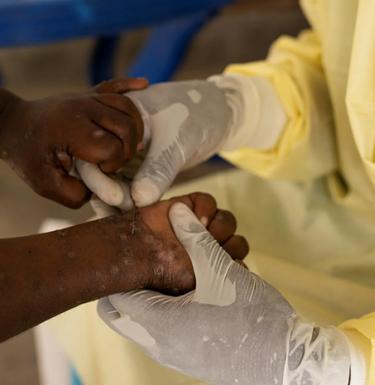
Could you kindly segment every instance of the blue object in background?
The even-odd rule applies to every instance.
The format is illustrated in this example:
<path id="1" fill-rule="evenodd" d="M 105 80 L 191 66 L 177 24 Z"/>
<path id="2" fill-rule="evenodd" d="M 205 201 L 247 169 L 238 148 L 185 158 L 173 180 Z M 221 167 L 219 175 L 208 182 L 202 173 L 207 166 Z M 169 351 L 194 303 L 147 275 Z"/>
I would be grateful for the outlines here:
<path id="1" fill-rule="evenodd" d="M 231 2 L 231 0 L 0 0 L 0 47 L 39 44 L 73 38 L 88 36 L 96 36 L 117 34 L 125 30 L 150 26 L 178 18 L 188 16 L 203 11 L 214 11 Z"/>
<path id="2" fill-rule="evenodd" d="M 159 81 L 168 80 L 182 59 L 185 48 L 193 36 L 215 11 L 233 0 L 47 0 L 0 0 L 0 47 L 11 47 L 41 44 L 82 37 L 96 37 L 98 40 L 92 56 L 91 67 L 89 73 L 90 83 L 96 83 L 109 78 L 113 76 L 113 60 L 119 34 L 127 30 L 146 26 L 154 28 L 145 47 L 131 69 L 129 75 L 150 77 L 151 81 Z"/>
<path id="3" fill-rule="evenodd" d="M 213 11 L 203 11 L 191 16 L 177 19 L 163 24 L 153 29 L 142 51 L 133 65 L 129 70 L 127 74 L 134 77 L 147 75 L 146 77 L 153 83 L 169 80 L 183 57 L 187 47 L 193 37 L 213 14 Z"/>
<path id="4" fill-rule="evenodd" d="M 183 58 L 187 48 L 192 38 L 211 17 L 215 13 L 212 11 L 203 11 L 191 16 L 183 17 L 167 22 L 161 24 L 152 29 L 148 38 L 142 50 L 131 67 L 127 71 L 126 75 L 132 77 L 146 77 L 152 83 L 156 83 L 169 80 L 173 75 L 176 69 Z M 101 37 L 97 40 L 92 56 L 90 72 L 90 80 L 91 84 L 96 84 L 105 79 L 113 77 L 113 60 L 119 40 L 117 35 Z"/>
<path id="5" fill-rule="evenodd" d="M 71 370 L 71 372 L 70 377 L 71 377 L 70 381 L 71 385 L 83 385 L 83 384 L 80 379 L 77 372 L 72 365 Z"/>
<path id="6" fill-rule="evenodd" d="M 97 84 L 104 80 L 112 78 L 114 75 L 114 59 L 116 52 L 117 46 L 120 39 L 118 35 L 114 35 L 112 36 L 102 36 L 97 39 L 92 54 L 90 62 L 89 75 L 89 80 L 91 85 Z"/>

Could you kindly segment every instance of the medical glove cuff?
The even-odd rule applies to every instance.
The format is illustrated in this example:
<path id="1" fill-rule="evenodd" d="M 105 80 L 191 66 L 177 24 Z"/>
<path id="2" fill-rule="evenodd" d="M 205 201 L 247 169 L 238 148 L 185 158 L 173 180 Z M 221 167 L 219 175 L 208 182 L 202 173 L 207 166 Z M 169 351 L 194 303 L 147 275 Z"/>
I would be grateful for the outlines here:
<path id="1" fill-rule="evenodd" d="M 303 384 L 316 385 L 348 385 L 350 378 L 351 357 L 350 350 L 347 339 L 340 330 L 334 327 L 318 327 L 311 323 L 302 322 L 299 318 L 295 318 L 291 323 L 288 352 L 284 376 L 284 385 L 299 385 Z"/>
<path id="2" fill-rule="evenodd" d="M 273 148 L 277 143 L 283 132 L 287 117 L 280 100 L 275 90 L 269 81 L 260 77 L 249 77 L 238 74 L 228 74 L 224 75 L 212 76 L 208 80 L 213 82 L 224 92 L 227 102 L 231 108 L 233 113 L 233 118 L 232 123 L 221 149 L 223 151 L 231 151 L 246 147 L 261 150 L 268 150 Z"/>

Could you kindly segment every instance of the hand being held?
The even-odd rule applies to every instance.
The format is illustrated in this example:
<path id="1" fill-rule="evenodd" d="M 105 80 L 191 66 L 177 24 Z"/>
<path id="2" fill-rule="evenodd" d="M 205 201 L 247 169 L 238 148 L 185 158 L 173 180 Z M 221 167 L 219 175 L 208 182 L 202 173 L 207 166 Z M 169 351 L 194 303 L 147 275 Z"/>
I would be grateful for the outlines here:
<path id="1" fill-rule="evenodd" d="M 3 92 L 5 102 L 0 116 L 0 155 L 33 190 L 42 196 L 72 208 L 78 208 L 88 200 L 91 194 L 82 182 L 69 174 L 73 166 L 74 157 L 95 164 L 105 173 L 115 172 L 126 164 L 142 146 L 143 130 L 143 123 L 139 113 L 130 99 L 122 95 L 126 91 L 146 88 L 148 84 L 145 79 L 115 79 L 102 83 L 85 93 L 63 95 L 31 101 L 26 101 L 6 91 Z"/>
<path id="2" fill-rule="evenodd" d="M 188 253 L 195 273 L 196 287 L 194 291 L 178 297 L 165 295 L 149 290 L 136 290 L 128 293 L 116 294 L 100 300 L 98 310 L 101 317 L 116 332 L 138 344 L 146 354 L 161 364 L 209 383 L 218 385 L 271 384 L 299 385 L 306 384 L 348 385 L 350 362 L 350 357 L 346 338 L 335 327 L 321 327 L 302 321 L 282 295 L 258 276 L 248 271 L 231 260 L 230 256 L 206 229 L 190 209 L 179 201 L 171 207 L 169 215 L 176 236 Z"/>

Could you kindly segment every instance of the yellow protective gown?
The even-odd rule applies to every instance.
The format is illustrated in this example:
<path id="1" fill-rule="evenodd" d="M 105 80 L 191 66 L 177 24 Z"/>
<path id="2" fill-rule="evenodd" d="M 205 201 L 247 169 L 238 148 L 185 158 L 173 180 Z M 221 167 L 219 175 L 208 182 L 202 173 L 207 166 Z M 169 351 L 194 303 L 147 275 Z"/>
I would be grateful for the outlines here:
<path id="1" fill-rule="evenodd" d="M 375 0 L 304 0 L 302 6 L 312 26 L 312 31 L 306 32 L 296 39 L 282 36 L 274 45 L 267 60 L 262 62 L 230 66 L 226 71 L 251 76 L 263 76 L 272 82 L 289 117 L 283 133 L 276 147 L 269 151 L 256 151 L 248 148 L 222 155 L 241 169 L 210 177 L 175 188 L 169 195 L 176 195 L 197 190 L 210 192 L 216 197 L 220 206 L 232 210 L 238 218 L 240 232 L 249 238 L 252 250 L 248 262 L 263 278 L 282 291 L 298 312 L 309 320 L 324 324 L 335 324 L 352 331 L 364 342 L 369 367 L 368 380 L 370 385 L 375 385 L 375 312 L 375 276 Z M 163 385 L 196 384 L 194 380 L 160 367 L 147 358 L 131 343 L 123 340 L 101 323 L 95 312 L 95 304 L 87 304 L 56 318 L 49 323 L 68 353 L 86 385 Z"/>

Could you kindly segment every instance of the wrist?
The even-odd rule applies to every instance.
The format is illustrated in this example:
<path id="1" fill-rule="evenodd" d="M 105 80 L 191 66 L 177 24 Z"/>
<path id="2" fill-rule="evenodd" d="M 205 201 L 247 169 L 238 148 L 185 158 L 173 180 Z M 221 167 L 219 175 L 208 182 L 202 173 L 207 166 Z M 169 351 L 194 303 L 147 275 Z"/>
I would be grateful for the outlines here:
<path id="1" fill-rule="evenodd" d="M 80 239 L 84 242 L 81 247 L 85 249 L 89 265 L 82 266 L 90 277 L 87 283 L 87 291 L 91 296 L 90 300 L 120 292 L 137 289 L 142 289 L 146 287 L 150 281 L 152 268 L 150 262 L 148 246 L 144 246 L 144 229 L 138 213 L 137 211 L 126 212 L 83 224 L 80 230 Z"/>
<path id="2" fill-rule="evenodd" d="M 227 151 L 237 150 L 241 148 L 249 148 L 261 150 L 268 150 L 274 147 L 278 141 L 283 131 L 287 118 L 286 114 L 279 98 L 270 82 L 260 77 L 252 77 L 234 73 L 230 73 L 225 75 L 214 76 L 208 79 L 216 84 L 224 93 L 233 114 L 231 126 L 228 130 L 228 134 L 223 143 L 222 150 Z"/>

